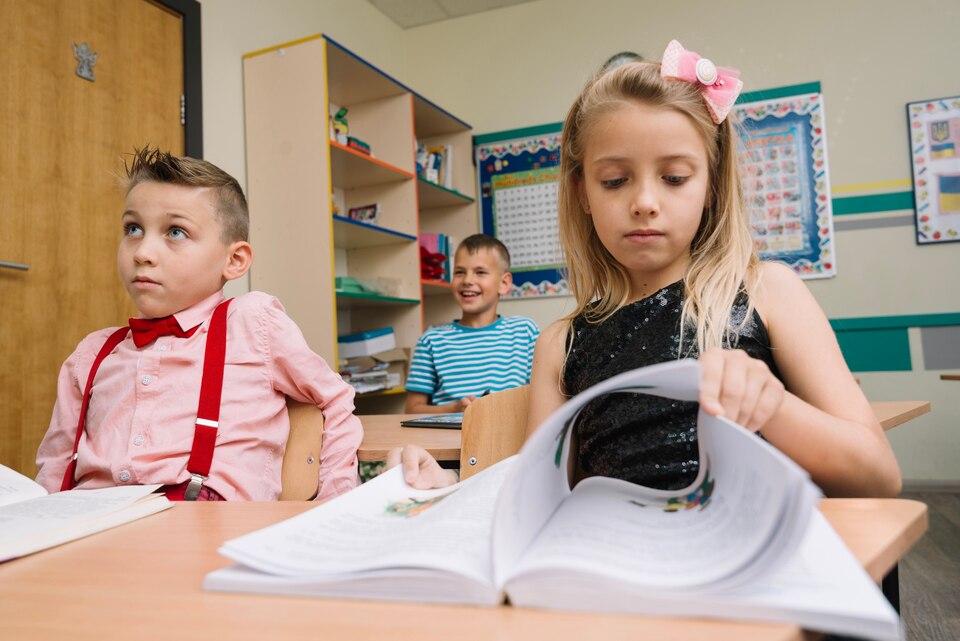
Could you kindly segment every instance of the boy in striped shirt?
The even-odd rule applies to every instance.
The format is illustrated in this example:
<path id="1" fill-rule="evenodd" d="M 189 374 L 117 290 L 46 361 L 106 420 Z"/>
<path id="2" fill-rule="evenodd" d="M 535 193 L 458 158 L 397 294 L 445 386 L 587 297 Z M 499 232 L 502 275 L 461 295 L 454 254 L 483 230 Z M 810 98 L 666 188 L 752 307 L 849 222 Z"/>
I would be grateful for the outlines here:
<path id="1" fill-rule="evenodd" d="M 497 312 L 499 297 L 509 292 L 512 283 L 509 252 L 503 243 L 489 235 L 475 234 L 465 239 L 458 247 L 455 256 L 453 279 L 453 295 L 462 310 L 461 318 L 443 326 L 429 329 L 419 340 L 414 353 L 406 387 L 408 392 L 406 413 L 440 413 L 461 412 L 476 398 L 485 394 L 521 386 L 529 383 L 534 346 L 540 330 L 531 319 L 520 316 L 502 317 Z"/>

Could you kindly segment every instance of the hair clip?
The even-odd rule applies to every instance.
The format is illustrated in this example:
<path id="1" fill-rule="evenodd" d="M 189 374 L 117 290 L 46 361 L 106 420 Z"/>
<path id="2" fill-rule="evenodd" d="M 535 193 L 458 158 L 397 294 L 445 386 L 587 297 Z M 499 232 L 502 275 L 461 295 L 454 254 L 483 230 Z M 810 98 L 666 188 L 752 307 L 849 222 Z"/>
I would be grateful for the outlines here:
<path id="1" fill-rule="evenodd" d="M 728 115 L 741 91 L 743 84 L 739 77 L 739 70 L 716 66 L 712 61 L 684 48 L 678 41 L 672 40 L 665 49 L 661 65 L 661 77 L 698 84 L 706 105 L 714 122 L 719 125 Z"/>

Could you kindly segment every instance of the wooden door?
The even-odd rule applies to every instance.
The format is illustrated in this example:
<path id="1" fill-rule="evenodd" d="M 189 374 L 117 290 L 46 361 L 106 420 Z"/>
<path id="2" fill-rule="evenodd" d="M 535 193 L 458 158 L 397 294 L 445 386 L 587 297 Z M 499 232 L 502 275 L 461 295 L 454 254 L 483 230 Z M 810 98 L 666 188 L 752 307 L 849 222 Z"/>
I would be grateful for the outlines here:
<path id="1" fill-rule="evenodd" d="M 0 462 L 32 477 L 37 446 L 47 428 L 56 395 L 58 369 L 82 337 L 95 329 L 121 324 L 135 312 L 117 275 L 116 254 L 124 195 L 116 178 L 133 147 L 149 143 L 179 154 L 183 152 L 184 136 L 180 120 L 180 97 L 183 92 L 183 42 L 181 16 L 146 0 L 0 0 L 0 127 L 0 260 L 28 265 L 28 271 L 0 267 Z M 78 76 L 74 47 L 85 44 L 97 57 L 92 67 L 93 81 Z"/>

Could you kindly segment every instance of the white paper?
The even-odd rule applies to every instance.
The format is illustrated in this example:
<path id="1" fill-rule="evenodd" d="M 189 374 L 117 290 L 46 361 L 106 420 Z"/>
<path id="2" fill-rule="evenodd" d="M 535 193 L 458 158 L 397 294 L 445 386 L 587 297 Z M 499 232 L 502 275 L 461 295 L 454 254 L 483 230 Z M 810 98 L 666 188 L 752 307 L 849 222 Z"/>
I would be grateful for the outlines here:
<path id="1" fill-rule="evenodd" d="M 3 465 L 0 465 L 0 507 L 21 501 L 46 495 L 47 493 L 45 489 L 31 479 Z"/>
<path id="2" fill-rule="evenodd" d="M 502 462 L 459 484 L 437 490 L 416 490 L 404 484 L 400 467 L 392 469 L 349 493 L 287 521 L 227 542 L 220 550 L 222 554 L 253 569 L 276 575 L 319 579 L 351 573 L 400 567 L 433 569 L 457 573 L 491 586 L 490 529 L 495 498 L 510 466 L 510 460 Z M 411 507 L 413 512 L 399 514 Z"/>
<path id="3" fill-rule="evenodd" d="M 74 490 L 56 493 L 0 507 L 0 561 L 25 555 L 134 520 L 172 506 L 165 496 L 152 493 L 160 486 L 156 485 L 141 486 L 137 485 L 88 490 Z"/>

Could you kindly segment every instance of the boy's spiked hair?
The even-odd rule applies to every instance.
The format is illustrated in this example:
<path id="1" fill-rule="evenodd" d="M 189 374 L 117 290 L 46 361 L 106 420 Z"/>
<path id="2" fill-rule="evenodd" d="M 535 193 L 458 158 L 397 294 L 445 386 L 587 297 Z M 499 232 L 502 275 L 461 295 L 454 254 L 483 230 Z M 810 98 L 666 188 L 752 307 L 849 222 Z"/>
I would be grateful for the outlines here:
<path id="1" fill-rule="evenodd" d="M 457 251 L 464 250 L 471 255 L 475 254 L 478 250 L 485 249 L 497 253 L 504 263 L 507 271 L 510 267 L 510 255 L 506 246 L 499 240 L 486 234 L 478 233 L 470 236 L 463 240 L 458 246 Z"/>
<path id="2" fill-rule="evenodd" d="M 210 162 L 187 157 L 178 157 L 149 146 L 139 149 L 135 149 L 131 163 L 124 162 L 126 177 L 122 181 L 127 195 L 137 185 L 144 182 L 153 182 L 194 187 L 205 187 L 213 189 L 215 207 L 218 221 L 221 227 L 221 238 L 225 245 L 237 241 L 247 241 L 249 236 L 249 213 L 246 199 L 237 180 Z"/>

